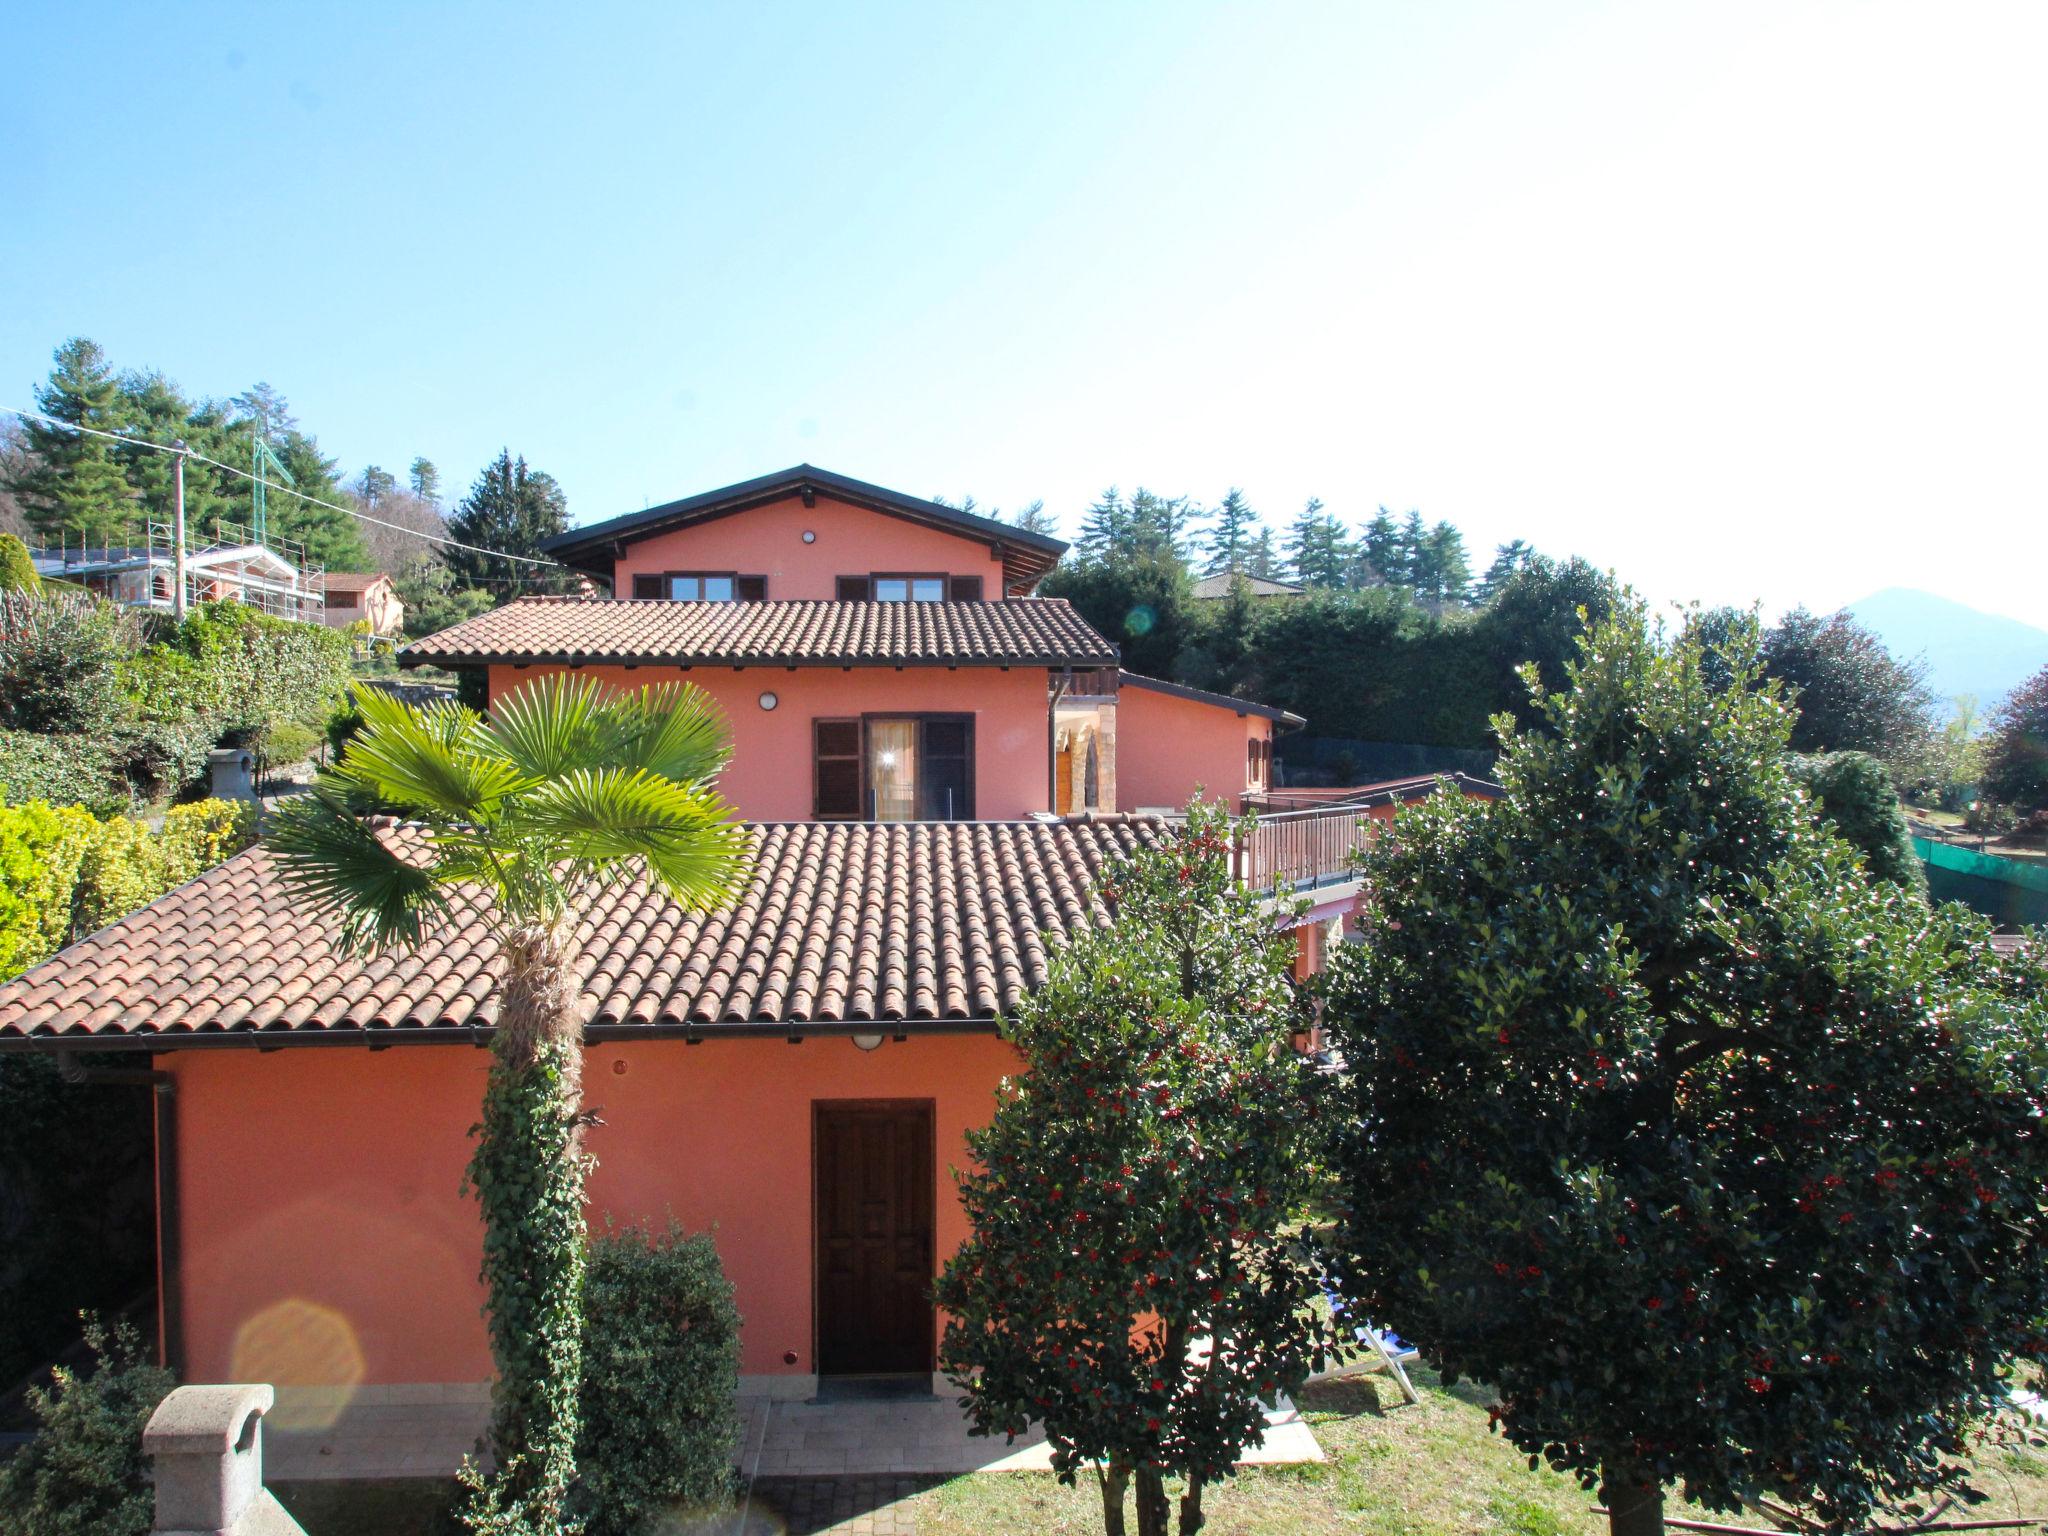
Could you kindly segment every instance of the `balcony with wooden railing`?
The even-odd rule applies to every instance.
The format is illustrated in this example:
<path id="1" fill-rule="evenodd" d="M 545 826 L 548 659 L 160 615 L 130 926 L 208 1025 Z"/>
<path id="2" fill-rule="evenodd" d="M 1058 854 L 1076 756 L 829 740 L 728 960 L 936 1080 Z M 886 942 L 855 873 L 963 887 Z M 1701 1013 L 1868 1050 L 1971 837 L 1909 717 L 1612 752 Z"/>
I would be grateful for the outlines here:
<path id="1" fill-rule="evenodd" d="M 1233 872 L 1244 882 L 1260 889 L 1280 889 L 1305 893 L 1355 880 L 1355 856 L 1377 819 L 1369 808 L 1348 803 L 1315 808 L 1260 812 L 1254 824 L 1240 838 L 1233 852 Z"/>

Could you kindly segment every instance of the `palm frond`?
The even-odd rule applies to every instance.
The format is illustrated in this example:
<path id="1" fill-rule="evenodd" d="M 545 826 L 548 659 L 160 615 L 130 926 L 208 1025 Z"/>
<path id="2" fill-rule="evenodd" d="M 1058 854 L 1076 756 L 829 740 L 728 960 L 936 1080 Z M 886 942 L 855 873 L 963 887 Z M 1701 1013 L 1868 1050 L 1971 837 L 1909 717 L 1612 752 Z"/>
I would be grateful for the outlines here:
<path id="1" fill-rule="evenodd" d="M 633 724 L 625 743 L 603 761 L 603 765 L 638 769 L 686 784 L 706 784 L 724 768 L 732 755 L 725 718 L 718 706 L 702 689 L 680 681 L 647 686 L 614 701 L 620 716 Z"/>
<path id="2" fill-rule="evenodd" d="M 345 749 L 335 775 L 402 811 L 465 821 L 489 820 L 504 797 L 519 787 L 520 775 L 501 757 L 480 749 L 485 727 L 480 715 L 452 701 L 414 707 L 374 689 L 362 688 L 355 695 L 366 724 Z"/>
<path id="3" fill-rule="evenodd" d="M 532 680 L 497 701 L 479 739 L 480 748 L 518 769 L 524 785 L 541 783 L 577 769 L 610 762 L 621 744 L 631 736 L 637 723 L 618 709 L 618 697 L 594 678 L 555 673 Z"/>
<path id="4" fill-rule="evenodd" d="M 352 951 L 418 944 L 426 915 L 445 910 L 445 899 L 432 869 L 402 859 L 331 787 L 317 785 L 311 793 L 281 806 L 266 841 L 288 883 L 304 895 L 316 910 L 340 919 L 342 946 Z"/>
<path id="5" fill-rule="evenodd" d="M 730 892 L 738 871 L 742 836 L 725 801 L 713 792 L 637 768 L 579 769 L 520 797 L 507 830 L 550 848 L 559 857 L 596 866 L 619 860 L 642 858 L 653 878 L 679 900 L 696 904 L 717 902 Z"/>

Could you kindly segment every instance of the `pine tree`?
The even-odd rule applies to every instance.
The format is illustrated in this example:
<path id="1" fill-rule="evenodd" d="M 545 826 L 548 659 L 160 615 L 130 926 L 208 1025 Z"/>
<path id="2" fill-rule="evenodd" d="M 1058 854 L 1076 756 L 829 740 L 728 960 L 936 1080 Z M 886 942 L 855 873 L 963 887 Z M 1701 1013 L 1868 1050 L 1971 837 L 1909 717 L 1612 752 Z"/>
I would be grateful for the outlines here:
<path id="1" fill-rule="evenodd" d="M 540 558 L 542 541 L 567 528 L 566 498 L 552 476 L 529 468 L 525 460 L 502 449 L 499 457 L 485 468 L 449 521 L 450 536 L 459 541 L 498 552 Z M 489 580 L 508 583 L 502 590 L 549 590 L 558 584 L 535 567 L 455 549 L 446 549 L 443 556 L 457 573 L 474 581 Z"/>
<path id="2" fill-rule="evenodd" d="M 1107 559 L 1128 553 L 1132 544 L 1132 524 L 1130 510 L 1115 486 L 1111 486 L 1084 512 L 1075 550 L 1084 559 Z"/>
<path id="3" fill-rule="evenodd" d="M 43 537 L 104 544 L 129 535 L 137 515 L 111 441 L 66 428 L 84 425 L 106 431 L 120 430 L 119 384 L 100 347 L 88 339 L 75 336 L 56 349 L 49 381 L 34 391 L 39 409 L 67 427 L 29 419 L 24 425 L 25 468 L 11 484 L 33 529 Z"/>
<path id="4" fill-rule="evenodd" d="M 337 478 L 338 462 L 322 454 L 315 438 L 292 427 L 277 452 L 293 481 L 291 489 L 275 488 L 266 496 L 270 538 L 295 542 L 303 547 L 306 564 L 333 570 L 359 570 L 368 564 L 368 553 L 355 518 L 342 509 L 347 496 Z"/>
<path id="5" fill-rule="evenodd" d="M 266 382 L 259 382 L 243 393 L 234 397 L 230 403 L 240 414 L 240 418 L 254 423 L 259 434 L 276 450 L 282 450 L 288 436 L 298 425 L 283 395 Z"/>
<path id="6" fill-rule="evenodd" d="M 1344 586 L 1349 544 L 1342 523 L 1332 515 L 1325 514 L 1321 500 L 1312 497 L 1289 530 L 1286 551 L 1293 579 L 1301 585 L 1314 588 L 1334 589 Z"/>
<path id="7" fill-rule="evenodd" d="M 1389 573 L 1389 582 L 1414 588 L 1425 573 L 1422 567 L 1427 539 L 1427 529 L 1419 511 L 1412 509 L 1402 520 L 1392 557 L 1398 571 Z"/>
<path id="8" fill-rule="evenodd" d="M 1412 584 L 1419 598 L 1438 605 L 1464 602 L 1468 593 L 1471 580 L 1470 566 L 1459 531 L 1447 521 L 1439 521 L 1427 533 L 1417 551 Z"/>
<path id="9" fill-rule="evenodd" d="M 1187 498 L 1165 498 L 1140 487 L 1134 493 L 1129 504 L 1131 554 L 1166 555 L 1186 563 L 1191 553 L 1191 546 L 1197 535 L 1197 525 L 1207 514 Z"/>
<path id="10" fill-rule="evenodd" d="M 1483 603 L 1491 601 L 1505 583 L 1517 572 L 1526 568 L 1535 556 L 1535 550 L 1525 541 L 1519 538 L 1497 545 L 1495 556 L 1474 594 L 1476 600 Z"/>
<path id="11" fill-rule="evenodd" d="M 1214 574 L 1244 570 L 1259 519 L 1240 489 L 1233 486 L 1219 504 L 1214 515 L 1214 523 L 1205 540 L 1207 553 L 1206 574 Z"/>
<path id="12" fill-rule="evenodd" d="M 1058 529 L 1057 519 L 1045 510 L 1043 499 L 1035 499 L 1018 510 L 1013 522 L 1021 531 L 1048 536 L 1056 536 Z"/>
<path id="13" fill-rule="evenodd" d="M 424 457 L 416 457 L 411 463 L 409 475 L 412 494 L 422 501 L 432 503 L 438 501 L 439 481 L 439 471 L 432 461 Z"/>
<path id="14" fill-rule="evenodd" d="M 1402 555 L 1399 528 L 1389 512 L 1382 506 L 1365 528 L 1362 545 L 1363 560 L 1383 583 L 1397 585 L 1406 583 L 1407 573 Z"/>
<path id="15" fill-rule="evenodd" d="M 1282 566 L 1276 547 L 1272 529 L 1262 524 L 1250 544 L 1246 570 L 1246 574 L 1269 579 L 1278 579 Z"/>
<path id="16" fill-rule="evenodd" d="M 356 491 L 366 505 L 374 511 L 378 503 L 394 491 L 397 483 L 395 477 L 380 466 L 372 464 L 365 466 L 358 479 Z"/>

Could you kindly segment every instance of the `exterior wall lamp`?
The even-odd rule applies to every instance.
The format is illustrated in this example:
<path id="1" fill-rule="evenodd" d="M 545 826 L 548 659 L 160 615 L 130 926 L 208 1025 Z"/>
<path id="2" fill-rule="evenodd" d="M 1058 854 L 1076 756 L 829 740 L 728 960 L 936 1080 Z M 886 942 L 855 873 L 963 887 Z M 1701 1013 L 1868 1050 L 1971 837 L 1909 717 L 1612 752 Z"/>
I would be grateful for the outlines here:
<path id="1" fill-rule="evenodd" d="M 773 711 L 779 706 L 779 696 L 773 691 L 764 691 L 759 696 L 758 702 L 761 709 L 765 711 Z"/>
<path id="2" fill-rule="evenodd" d="M 878 1049 L 884 1042 L 884 1036 L 878 1032 L 873 1034 L 856 1034 L 851 1037 L 853 1045 L 863 1052 L 872 1052 Z"/>

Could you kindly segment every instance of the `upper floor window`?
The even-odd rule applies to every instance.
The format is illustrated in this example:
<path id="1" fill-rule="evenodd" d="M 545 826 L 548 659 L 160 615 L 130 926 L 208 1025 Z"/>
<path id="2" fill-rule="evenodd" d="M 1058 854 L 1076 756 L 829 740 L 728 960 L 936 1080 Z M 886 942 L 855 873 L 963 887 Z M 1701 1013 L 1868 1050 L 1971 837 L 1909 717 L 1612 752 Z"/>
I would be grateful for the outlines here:
<path id="1" fill-rule="evenodd" d="M 908 573 L 879 572 L 837 577 L 836 594 L 841 601 L 909 602 L 980 601 L 983 595 L 983 582 L 980 576 L 948 575 L 944 573 Z"/>
<path id="2" fill-rule="evenodd" d="M 668 599 L 674 601 L 707 601 L 711 602 L 762 601 L 766 599 L 766 576 L 727 572 L 684 572 L 638 573 L 632 579 L 632 596 L 636 599 Z"/>
<path id="3" fill-rule="evenodd" d="M 1247 786 L 1258 789 L 1269 787 L 1270 769 L 1272 748 L 1269 740 L 1255 738 L 1248 741 L 1247 762 Z"/>

